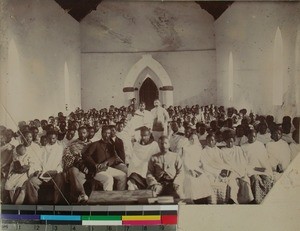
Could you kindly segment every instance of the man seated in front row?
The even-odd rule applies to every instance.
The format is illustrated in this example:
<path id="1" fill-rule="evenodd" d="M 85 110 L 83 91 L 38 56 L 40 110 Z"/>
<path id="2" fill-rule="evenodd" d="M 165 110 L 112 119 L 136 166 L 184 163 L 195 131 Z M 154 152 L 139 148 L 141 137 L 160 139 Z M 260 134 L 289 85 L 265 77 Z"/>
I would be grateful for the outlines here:
<path id="1" fill-rule="evenodd" d="M 116 189 L 119 190 L 126 190 L 126 181 L 127 177 L 125 172 L 126 166 L 116 152 L 114 146 L 111 142 L 111 129 L 107 126 L 103 126 L 101 134 L 102 136 L 101 140 L 98 141 L 91 144 L 89 148 L 82 155 L 82 157 L 85 162 L 88 169 L 89 174 L 102 184 L 105 191 L 113 191 L 114 180 L 118 181 L 117 182 Z"/>
<path id="2" fill-rule="evenodd" d="M 40 186 L 48 184 L 53 185 L 54 189 L 54 204 L 60 203 L 62 199 L 64 182 L 65 177 L 62 171 L 62 165 L 63 147 L 57 140 L 57 135 L 54 131 L 50 131 L 47 135 L 48 139 L 48 144 L 42 148 L 41 155 L 37 155 L 40 153 L 36 153 L 35 158 L 30 158 L 30 168 L 28 173 L 29 177 L 28 181 L 25 184 L 26 189 L 25 190 L 27 199 L 29 204 L 38 204 L 38 193 Z"/>
<path id="3" fill-rule="evenodd" d="M 148 186 L 153 190 L 154 194 L 159 196 L 164 195 L 172 196 L 175 198 L 183 198 L 183 188 L 184 173 L 181 160 L 178 154 L 169 151 L 170 146 L 168 138 L 165 136 L 161 136 L 158 141 L 160 152 L 152 156 L 149 161 L 148 165 L 148 169 L 146 179 Z"/>
<path id="4" fill-rule="evenodd" d="M 140 131 L 141 135 L 140 134 L 141 138 L 140 142 L 135 142 L 133 148 L 132 156 L 129 162 L 128 171 L 128 189 L 131 190 L 142 189 L 146 189 L 147 187 L 146 178 L 148 167 L 148 162 L 151 157 L 155 154 L 159 153 L 160 151 L 159 147 L 156 141 L 151 137 L 151 133 L 150 129 L 146 127 L 142 127 Z"/>
<path id="5" fill-rule="evenodd" d="M 269 157 L 269 161 L 272 167 L 272 169 L 274 173 L 275 180 L 278 180 L 279 178 L 286 169 L 290 163 L 291 159 L 291 152 L 288 143 L 282 139 L 282 134 L 281 130 L 277 128 L 277 129 L 273 130 L 271 134 L 272 141 L 267 143 L 266 145 L 266 149 Z"/>
<path id="6" fill-rule="evenodd" d="M 86 180 L 86 175 L 88 172 L 82 160 L 82 154 L 88 147 L 91 142 L 88 139 L 88 132 L 86 127 L 80 127 L 78 130 L 78 136 L 79 138 L 72 142 L 68 147 L 64 149 L 62 160 L 64 173 L 65 171 L 70 182 L 71 196 L 71 200 L 77 199 L 77 203 L 88 202 L 88 197 L 85 192 L 83 185 Z"/>

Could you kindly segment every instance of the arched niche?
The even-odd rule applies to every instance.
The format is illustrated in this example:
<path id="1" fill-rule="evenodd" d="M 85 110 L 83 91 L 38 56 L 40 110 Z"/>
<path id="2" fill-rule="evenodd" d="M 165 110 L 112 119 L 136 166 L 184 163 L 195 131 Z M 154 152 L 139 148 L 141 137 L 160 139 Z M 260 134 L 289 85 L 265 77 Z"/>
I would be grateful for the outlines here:
<path id="1" fill-rule="evenodd" d="M 273 95 L 273 104 L 274 106 L 278 106 L 282 105 L 283 101 L 283 50 L 283 44 L 281 31 L 279 27 L 277 27 L 277 28 L 274 40 L 273 57 L 273 92 L 272 97 Z"/>
<path id="2" fill-rule="evenodd" d="M 148 78 L 152 78 L 151 79 L 159 89 L 159 98 L 162 103 L 168 106 L 173 104 L 173 86 L 170 78 L 167 72 L 159 62 L 152 58 L 152 55 L 147 54 L 142 56 L 142 57 L 138 62 L 133 65 L 125 79 L 123 91 L 127 100 L 129 100 L 136 97 L 139 102 L 139 90 L 144 81 Z"/>

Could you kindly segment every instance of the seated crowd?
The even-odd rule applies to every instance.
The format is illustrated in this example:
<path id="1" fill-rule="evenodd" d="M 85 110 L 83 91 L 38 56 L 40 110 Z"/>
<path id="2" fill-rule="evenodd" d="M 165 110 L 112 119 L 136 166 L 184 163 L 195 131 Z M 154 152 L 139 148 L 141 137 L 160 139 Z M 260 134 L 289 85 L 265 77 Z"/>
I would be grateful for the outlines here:
<path id="1" fill-rule="evenodd" d="M 273 116 L 256 115 L 244 109 L 238 111 L 234 108 L 227 108 L 211 105 L 203 106 L 195 105 L 191 107 L 171 106 L 167 108 L 157 100 L 154 101 L 154 108 L 150 111 L 146 110 L 143 101 L 137 106 L 134 99 L 130 106 L 118 108 L 111 106 L 107 109 L 85 111 L 79 108 L 67 116 L 60 112 L 57 117 L 50 116 L 47 121 L 36 119 L 28 122 L 22 121 L 18 124 L 19 130 L 15 132 L 3 126 L 0 127 L 1 155 L 1 203 L 30 204 L 39 204 L 39 191 L 44 186 L 53 187 L 53 204 L 87 203 L 89 193 L 87 188 L 94 190 L 134 190 L 149 189 L 153 191 L 154 196 L 170 196 L 181 199 L 190 199 L 197 204 L 216 203 L 214 199 L 217 187 L 225 184 L 228 197 L 226 203 L 243 204 L 260 203 L 290 163 L 300 151 L 299 140 L 299 117 L 292 118 L 286 115 L 280 124 L 275 123 Z"/>

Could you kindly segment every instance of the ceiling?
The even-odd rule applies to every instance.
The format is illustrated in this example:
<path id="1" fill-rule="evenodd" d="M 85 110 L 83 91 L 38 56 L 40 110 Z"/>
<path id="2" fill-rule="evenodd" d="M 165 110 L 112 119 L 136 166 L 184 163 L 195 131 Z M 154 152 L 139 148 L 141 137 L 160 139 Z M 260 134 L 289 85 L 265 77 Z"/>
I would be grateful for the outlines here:
<path id="1" fill-rule="evenodd" d="M 92 11 L 97 9 L 97 7 L 101 2 L 103 0 L 55 0 L 60 6 L 76 20 L 79 22 Z M 220 17 L 233 2 L 234 1 L 196 1 L 196 2 L 201 8 L 205 10 L 214 17 L 215 20 Z"/>
<path id="2" fill-rule="evenodd" d="M 233 2 L 234 1 L 196 1 L 196 3 L 200 5 L 201 8 L 205 10 L 214 17 L 215 20 L 219 18 Z"/>
<path id="3" fill-rule="evenodd" d="M 92 11 L 97 9 L 97 7 L 101 2 L 103 0 L 55 0 L 60 6 L 76 20 L 79 22 Z"/>

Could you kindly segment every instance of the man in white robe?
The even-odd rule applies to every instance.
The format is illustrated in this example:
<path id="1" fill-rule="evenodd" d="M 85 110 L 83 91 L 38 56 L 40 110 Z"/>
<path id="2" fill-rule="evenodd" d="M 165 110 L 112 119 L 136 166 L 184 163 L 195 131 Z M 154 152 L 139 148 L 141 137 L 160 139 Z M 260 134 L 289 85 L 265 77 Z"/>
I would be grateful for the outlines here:
<path id="1" fill-rule="evenodd" d="M 271 136 L 272 135 L 268 132 L 267 131 L 268 128 L 266 123 L 264 122 L 263 122 L 258 125 L 259 132 L 257 134 L 257 140 L 261 142 L 265 145 L 269 142 L 272 141 Z"/>
<path id="2" fill-rule="evenodd" d="M 273 131 L 271 137 L 273 141 L 270 142 L 266 144 L 266 148 L 269 156 L 269 160 L 271 164 L 273 172 L 275 172 L 276 178 L 278 179 L 283 171 L 287 168 L 291 160 L 291 151 L 287 142 L 281 139 L 282 135 L 281 131 L 277 129 L 277 130 Z"/>
<path id="3" fill-rule="evenodd" d="M 125 163 L 127 164 L 129 163 L 132 156 L 133 149 L 132 138 L 127 129 L 125 128 L 124 127 L 124 123 L 122 122 L 118 122 L 116 125 L 117 133 L 116 131 L 116 136 L 122 140 L 124 145 L 125 157 Z"/>
<path id="4" fill-rule="evenodd" d="M 236 128 L 236 132 L 235 141 L 234 145 L 238 146 L 242 146 L 242 145 L 247 143 L 248 141 L 247 137 L 243 134 L 245 133 L 244 129 L 242 125 L 238 125 Z"/>
<path id="5" fill-rule="evenodd" d="M 153 123 L 153 116 L 150 111 L 146 110 L 146 106 L 144 102 L 141 102 L 139 106 L 139 109 L 135 111 L 134 117 L 135 116 L 136 116 L 140 118 L 140 126 L 137 128 L 141 127 L 145 127 L 144 126 L 150 129 L 152 129 Z"/>
<path id="6" fill-rule="evenodd" d="M 76 134 L 76 130 L 70 129 L 72 130 L 68 130 L 66 134 L 66 135 L 62 141 L 59 141 L 59 142 L 63 147 L 64 148 L 68 147 L 72 142 L 76 140 L 75 136 Z"/>
<path id="7" fill-rule="evenodd" d="M 48 138 L 48 144 L 42 148 L 41 154 L 41 158 L 36 158 L 31 160 L 30 168 L 28 173 L 29 179 L 26 184 L 26 198 L 28 198 L 28 204 L 38 204 L 38 192 L 42 184 L 53 184 L 54 188 L 54 204 L 60 202 L 62 194 L 64 182 L 64 176 L 62 172 L 62 166 L 63 146 L 57 142 L 57 136 L 55 132 L 49 132 L 47 136 Z"/>
<path id="8" fill-rule="evenodd" d="M 196 125 L 196 130 L 198 138 L 202 146 L 205 146 L 206 144 L 206 138 L 208 134 L 206 130 L 206 125 L 203 123 L 198 122 Z"/>
<path id="9" fill-rule="evenodd" d="M 192 134 L 192 128 L 190 127 L 186 127 L 184 134 L 184 137 L 179 140 L 177 145 L 177 149 L 176 151 L 179 155 L 181 158 L 183 155 L 183 151 L 184 147 L 188 146 L 190 143 L 189 139 Z"/>
<path id="10" fill-rule="evenodd" d="M 262 142 L 256 140 L 256 132 L 253 130 L 251 130 L 248 135 L 248 143 L 241 146 L 246 155 L 248 162 L 248 175 L 250 176 L 251 184 L 252 191 L 254 195 L 254 199 L 257 204 L 261 203 L 264 198 L 273 186 L 273 174 L 272 169 L 265 146 Z"/>
<path id="11" fill-rule="evenodd" d="M 145 109 L 146 107 L 145 103 L 143 102 L 141 102 L 139 106 L 139 109 L 135 111 L 134 115 L 131 121 L 132 124 L 134 128 L 135 139 L 138 141 L 140 140 L 140 129 L 143 127 L 147 127 L 148 129 L 152 129 L 153 123 L 153 116 L 151 112 Z"/>
<path id="12" fill-rule="evenodd" d="M 225 136 L 226 147 L 222 148 L 222 156 L 225 163 L 229 166 L 231 171 L 229 184 L 230 188 L 230 198 L 237 204 L 241 204 L 250 203 L 254 198 L 251 190 L 250 183 L 250 179 L 247 172 L 248 168 L 247 164 L 248 164 L 247 158 L 241 147 L 234 145 L 234 136 L 229 134 L 230 135 Z"/>
<path id="13" fill-rule="evenodd" d="M 155 141 L 159 141 L 157 140 L 163 135 L 167 136 L 168 135 L 167 132 L 168 131 L 167 127 L 169 119 L 169 115 L 167 111 L 162 107 L 160 102 L 157 98 L 154 102 L 154 106 L 155 106 L 151 111 L 154 121 L 153 119 L 153 124 L 152 133 Z"/>
<path id="14" fill-rule="evenodd" d="M 228 203 L 232 204 L 237 202 L 236 196 L 233 196 L 237 194 L 238 188 L 237 184 L 236 184 L 234 175 L 230 175 L 233 171 L 232 169 L 224 160 L 222 151 L 216 146 L 216 141 L 214 135 L 208 135 L 206 141 L 207 145 L 202 151 L 201 155 L 201 159 L 203 164 L 203 168 L 209 179 L 213 188 L 217 187 L 222 185 L 227 187 L 227 184 L 231 188 L 232 196 L 228 202 Z M 222 202 L 227 202 L 226 200 Z M 215 203 L 217 202 L 212 202 Z"/>
<path id="15" fill-rule="evenodd" d="M 96 121 L 94 122 L 95 134 L 93 138 L 93 142 L 97 141 L 102 139 L 102 135 L 100 134 L 102 134 L 102 130 L 101 126 L 100 121 Z"/>
<path id="16" fill-rule="evenodd" d="M 295 130 L 292 135 L 294 142 L 290 144 L 291 154 L 291 160 L 293 160 L 300 152 L 299 136 L 299 130 Z"/>
<path id="17" fill-rule="evenodd" d="M 169 137 L 170 149 L 173 153 L 174 152 L 178 153 L 179 149 L 178 143 L 179 143 L 181 139 L 184 139 L 184 133 L 180 132 L 178 126 L 177 122 L 176 121 L 172 121 L 170 124 L 172 132 Z"/>
<path id="18" fill-rule="evenodd" d="M 195 204 L 207 204 L 211 201 L 211 197 L 213 194 L 213 190 L 211 186 L 208 178 L 203 169 L 201 158 L 202 147 L 198 139 L 198 136 L 194 134 L 190 136 L 189 141 L 189 145 L 183 146 L 183 164 L 185 172 L 184 189 L 184 195 L 188 198 L 192 199 Z"/>
<path id="19" fill-rule="evenodd" d="M 220 180 L 220 175 L 222 170 L 229 170 L 229 166 L 226 165 L 222 157 L 222 153 L 220 149 L 216 146 L 216 141 L 214 136 L 212 135 L 208 135 L 207 138 L 206 143 L 207 141 L 207 146 L 202 150 L 201 155 L 201 159 L 203 164 L 203 168 L 211 182 L 212 183 L 221 181 Z"/>
<path id="20" fill-rule="evenodd" d="M 140 130 L 141 136 L 141 141 L 139 142 L 135 142 L 133 148 L 132 156 L 129 162 L 128 171 L 128 189 L 131 190 L 139 189 L 143 189 L 147 188 L 146 180 L 146 176 L 148 167 L 148 162 L 151 156 L 155 154 L 159 153 L 160 150 L 158 145 L 157 142 L 150 138 L 151 134 L 150 130 L 145 127 Z"/>

